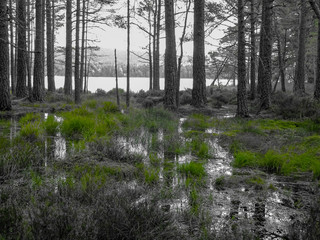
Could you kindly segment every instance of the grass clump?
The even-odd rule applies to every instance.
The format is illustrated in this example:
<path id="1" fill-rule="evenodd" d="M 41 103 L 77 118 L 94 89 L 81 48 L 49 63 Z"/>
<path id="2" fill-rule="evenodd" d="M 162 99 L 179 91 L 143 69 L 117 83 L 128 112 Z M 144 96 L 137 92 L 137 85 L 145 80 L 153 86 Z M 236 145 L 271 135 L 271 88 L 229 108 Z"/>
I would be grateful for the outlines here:
<path id="1" fill-rule="evenodd" d="M 185 129 L 190 129 L 199 131 L 203 131 L 212 126 L 212 122 L 211 122 L 210 118 L 204 115 L 198 114 L 193 114 L 190 116 L 183 122 L 182 127 Z"/>
<path id="2" fill-rule="evenodd" d="M 203 178 L 206 174 L 206 172 L 203 163 L 191 161 L 190 163 L 186 163 L 178 165 L 176 170 L 187 177 L 196 178 Z"/>
<path id="3" fill-rule="evenodd" d="M 51 136 L 55 136 L 57 133 L 59 129 L 59 124 L 60 124 L 55 118 L 53 115 L 49 115 L 46 120 L 42 122 L 42 125 L 46 133 Z"/>
<path id="4" fill-rule="evenodd" d="M 119 108 L 118 107 L 115 103 L 111 102 L 110 102 L 106 101 L 108 102 L 103 102 L 103 104 L 102 108 L 105 113 L 114 113 L 119 112 Z"/>
<path id="5" fill-rule="evenodd" d="M 68 138 L 73 139 L 88 138 L 94 134 L 95 132 L 95 121 L 92 117 L 88 116 L 78 115 L 71 113 L 65 113 L 64 116 L 64 120 L 61 125 L 61 131 L 62 135 Z"/>
<path id="6" fill-rule="evenodd" d="M 151 167 L 147 167 L 145 164 L 141 163 L 137 163 L 136 166 L 138 171 L 138 175 L 142 176 L 141 175 L 142 172 L 143 174 L 143 178 L 145 183 L 149 185 L 151 185 L 155 184 L 159 182 L 159 169 L 157 168 Z"/>
<path id="7" fill-rule="evenodd" d="M 20 136 L 29 141 L 34 141 L 38 139 L 41 136 L 42 132 L 40 126 L 40 122 L 36 121 L 37 122 L 29 122 L 25 124 L 21 127 L 20 134 Z"/>
<path id="8" fill-rule="evenodd" d="M 19 119 L 19 122 L 21 126 L 22 126 L 31 122 L 40 121 L 41 119 L 41 115 L 38 113 L 34 114 L 36 113 L 27 113 L 27 114 Z"/>
<path id="9" fill-rule="evenodd" d="M 234 153 L 234 156 L 233 167 L 239 168 L 246 167 L 251 167 L 256 166 L 257 160 L 257 154 L 250 151 L 238 151 Z"/>

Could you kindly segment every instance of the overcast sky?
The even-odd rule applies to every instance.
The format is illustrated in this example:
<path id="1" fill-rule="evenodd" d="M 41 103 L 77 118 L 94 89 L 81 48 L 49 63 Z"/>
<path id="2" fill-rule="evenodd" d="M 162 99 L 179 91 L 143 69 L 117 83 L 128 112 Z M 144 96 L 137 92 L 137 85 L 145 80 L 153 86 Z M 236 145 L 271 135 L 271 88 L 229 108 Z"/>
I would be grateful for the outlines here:
<path id="1" fill-rule="evenodd" d="M 98 41 L 93 44 L 106 49 L 111 49 L 126 50 L 127 44 L 127 30 L 115 27 L 111 27 L 106 25 L 99 25 L 99 28 L 94 28 L 90 30 L 90 34 L 88 38 Z M 142 48 L 148 45 L 148 36 L 142 31 L 133 25 L 131 28 L 131 50 L 133 51 L 140 52 L 144 51 Z M 223 35 L 222 28 L 216 30 L 211 34 L 212 38 L 207 38 L 206 40 L 212 44 L 217 45 L 219 41 L 211 39 L 220 39 Z M 65 29 L 64 27 L 59 30 L 57 37 L 58 45 L 63 46 L 65 45 Z M 193 49 L 193 42 L 184 43 L 184 55 L 192 55 Z M 121 13 L 121 14 L 125 15 L 126 7 L 124 3 L 117 8 L 117 14 Z M 188 29 L 187 32 L 192 33 L 192 28 L 193 16 L 191 12 L 188 17 L 191 28 Z M 182 28 L 176 27 L 176 38 L 178 42 L 182 32 Z M 165 48 L 165 41 L 163 38 L 160 45 L 161 47 L 160 52 L 164 54 Z M 216 48 L 207 44 L 206 49 L 206 53 Z M 183 21 L 185 16 L 181 14 L 178 20 Z M 162 33 L 162 37 L 164 37 L 164 33 Z M 104 14 L 111 14 L 109 13 L 101 13 Z"/>

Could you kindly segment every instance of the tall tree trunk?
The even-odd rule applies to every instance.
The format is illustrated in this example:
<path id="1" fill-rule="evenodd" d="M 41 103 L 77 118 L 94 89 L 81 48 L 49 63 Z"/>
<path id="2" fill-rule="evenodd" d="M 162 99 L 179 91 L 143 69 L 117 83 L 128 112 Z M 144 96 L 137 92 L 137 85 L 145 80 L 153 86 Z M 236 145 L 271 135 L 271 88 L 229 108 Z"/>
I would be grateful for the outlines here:
<path id="1" fill-rule="evenodd" d="M 87 42 L 88 36 L 88 22 L 86 22 L 85 29 L 85 40 L 86 38 L 85 45 L 85 51 L 84 68 L 84 94 L 88 89 L 88 77 L 89 73 L 88 60 L 88 40 Z M 87 4 L 86 9 L 89 9 L 89 1 L 87 1 Z M 86 11 L 86 18 L 88 21 L 88 11 Z"/>
<path id="2" fill-rule="evenodd" d="M 52 65 L 53 79 L 55 83 L 55 28 L 56 30 L 55 23 L 56 25 L 55 16 L 56 18 L 55 1 L 57 0 L 52 0 L 52 36 L 51 34 L 52 38 L 51 42 L 52 44 L 52 55 L 53 63 Z"/>
<path id="3" fill-rule="evenodd" d="M 244 11 L 244 4 L 243 0 L 238 0 L 238 78 L 237 105 L 237 116 L 242 117 L 247 117 L 248 115 L 247 99 L 246 88 L 246 63 L 245 58 L 246 60 L 245 45 L 245 32 Z"/>
<path id="4" fill-rule="evenodd" d="M 285 63 L 284 65 L 286 54 L 286 44 L 287 34 L 287 30 L 285 30 L 284 37 L 284 43 L 282 48 L 281 43 L 281 41 L 280 36 L 277 36 L 278 48 L 278 59 L 280 75 L 281 88 L 282 92 L 286 92 L 285 79 Z M 283 47 L 283 51 L 282 53 L 282 49 Z"/>
<path id="5" fill-rule="evenodd" d="M 43 87 L 43 91 L 45 91 L 45 76 L 46 78 L 45 71 L 46 62 L 45 55 L 45 36 L 46 14 L 46 9 L 45 0 L 42 0 L 42 32 L 41 30 L 42 36 L 42 54 L 43 68 L 42 75 L 43 73 L 42 82 L 41 86 Z"/>
<path id="6" fill-rule="evenodd" d="M 301 0 L 300 20 L 299 27 L 299 41 L 298 56 L 295 75 L 294 82 L 293 91 L 296 93 L 301 94 L 305 92 L 305 62 L 306 48 L 307 20 L 307 8 L 306 1 L 308 0 Z"/>
<path id="7" fill-rule="evenodd" d="M 174 110 L 176 107 L 176 74 L 177 70 L 176 53 L 175 30 L 174 6 L 174 1 L 170 0 L 165 0 L 165 22 L 166 40 L 165 63 L 165 91 L 164 104 L 165 108 Z"/>
<path id="8" fill-rule="evenodd" d="M 79 44 L 80 38 L 80 13 L 81 7 L 80 0 L 77 0 L 76 11 L 76 28 L 75 55 L 75 71 L 74 75 L 75 85 L 75 103 L 80 103 L 80 48 Z"/>
<path id="9" fill-rule="evenodd" d="M 314 97 L 316 100 L 320 100 L 320 18 L 318 21 L 318 30 L 317 47 L 317 66 L 315 83 L 314 92 Z"/>
<path id="10" fill-rule="evenodd" d="M 43 43 L 43 34 L 42 30 L 43 30 L 42 24 L 43 22 L 42 15 L 43 1 L 41 0 L 36 0 L 36 26 L 35 47 L 34 67 L 33 82 L 33 100 L 38 101 L 43 101 L 44 97 L 44 93 L 43 91 L 44 87 L 42 85 L 44 81 L 43 80 L 44 73 L 43 53 L 42 49 Z"/>
<path id="11" fill-rule="evenodd" d="M 262 83 L 263 79 L 262 79 L 264 68 L 264 66 L 262 62 L 262 57 L 264 56 L 264 52 L 265 50 L 263 47 L 265 43 L 264 42 L 266 38 L 265 33 L 265 31 L 262 25 L 265 21 L 265 3 L 262 3 L 261 19 L 260 36 L 259 48 L 258 71 L 258 77 L 257 88 L 257 92 L 260 96 L 261 95 Z"/>
<path id="12" fill-rule="evenodd" d="M 72 87 L 72 0 L 66 0 L 66 50 L 65 69 L 65 74 L 64 93 L 67 95 L 71 95 Z"/>
<path id="13" fill-rule="evenodd" d="M 4 111 L 11 110 L 12 107 L 11 104 L 9 86 L 9 56 L 8 33 L 8 25 L 7 4 L 7 0 L 1 0 L 0 3 L 0 40 L 1 38 L 0 45 L 0 111 Z"/>
<path id="14" fill-rule="evenodd" d="M 261 25 L 260 54 L 259 70 L 259 75 L 261 87 L 260 92 L 260 110 L 269 108 L 271 103 L 271 90 L 272 68 L 272 63 L 271 59 L 272 49 L 272 16 L 273 0 L 263 0 L 262 6 L 263 12 L 263 17 Z"/>
<path id="15" fill-rule="evenodd" d="M 250 59 L 251 64 L 250 73 L 250 85 L 251 89 L 250 94 L 250 99 L 253 100 L 255 99 L 256 91 L 256 83 L 255 85 L 256 79 L 256 37 L 255 33 L 256 15 L 256 10 L 255 3 L 256 5 L 256 0 L 251 0 L 250 9 L 250 35 L 251 39 L 250 54 Z"/>
<path id="16" fill-rule="evenodd" d="M 115 60 L 115 69 L 116 85 L 116 93 L 117 101 L 117 105 L 120 111 L 120 100 L 119 96 L 118 83 L 118 72 L 117 68 L 118 70 L 117 65 L 117 53 L 115 48 L 114 52 Z"/>
<path id="17" fill-rule="evenodd" d="M 52 11 L 51 0 L 46 0 L 46 9 L 47 29 L 47 71 L 48 87 L 48 91 L 50 92 L 54 92 L 55 90 L 54 74 L 53 70 L 54 66 L 54 62 L 52 44 L 52 13 L 51 15 Z"/>
<path id="18" fill-rule="evenodd" d="M 160 90 L 160 40 L 161 20 L 161 13 L 162 1 L 160 0 L 154 0 L 157 1 L 157 6 L 156 13 L 157 19 L 154 27 L 156 27 L 155 36 L 155 43 L 154 62 L 154 69 L 153 88 L 155 90 Z"/>
<path id="19" fill-rule="evenodd" d="M 206 87 L 205 64 L 205 60 L 204 27 L 204 0 L 195 0 L 194 3 L 194 40 L 193 63 L 193 78 L 192 101 L 192 105 L 197 106 L 202 106 L 206 104 Z"/>
<path id="20" fill-rule="evenodd" d="M 130 105 L 130 0 L 127 0 L 127 84 L 126 101 L 126 105 L 128 109 Z"/>
<path id="21" fill-rule="evenodd" d="M 149 4 L 148 8 L 148 12 L 149 30 L 149 41 L 148 48 L 149 66 L 149 90 L 152 90 L 153 86 L 153 67 L 152 50 L 152 34 L 151 36 L 152 27 L 151 14 L 152 8 L 151 4 Z"/>
<path id="22" fill-rule="evenodd" d="M 87 39 L 85 39 L 86 21 L 86 0 L 81 0 L 83 1 L 82 10 L 82 30 L 81 47 L 81 56 L 80 65 L 81 63 L 80 70 L 80 92 L 83 92 L 83 85 L 84 73 L 84 69 L 85 51 L 85 41 L 86 43 Z"/>
<path id="23" fill-rule="evenodd" d="M 16 96 L 19 97 L 24 97 L 27 95 L 26 86 L 26 60 L 27 54 L 26 33 L 26 1 L 24 0 L 19 0 L 18 3 L 17 15 L 18 23 L 18 49 L 17 70 L 17 81 Z"/>
<path id="24" fill-rule="evenodd" d="M 26 65 L 27 63 L 28 81 L 27 79 L 28 85 L 28 94 L 30 99 L 32 99 L 32 77 L 31 68 L 32 56 L 31 52 L 32 48 L 31 33 L 31 4 L 30 0 L 28 0 L 27 3 L 27 16 L 28 32 L 27 37 L 28 41 L 27 49 L 28 47 L 27 56 L 26 55 L 27 59 Z"/>
<path id="25" fill-rule="evenodd" d="M 153 17 L 153 89 L 157 90 L 159 90 L 155 88 L 156 74 L 156 57 L 157 39 L 157 24 L 158 4 L 158 0 L 153 0 L 154 4 Z"/>
<path id="26" fill-rule="evenodd" d="M 180 104 L 180 93 L 179 95 L 180 87 L 181 70 L 183 55 L 183 45 L 185 37 L 187 24 L 188 20 L 188 15 L 190 11 L 191 4 L 191 0 L 188 0 L 186 3 L 186 13 L 184 21 L 183 31 L 180 40 L 180 55 L 178 59 L 177 76 L 177 85 L 176 89 L 177 93 L 176 98 L 176 104 L 178 108 Z"/>
<path id="27" fill-rule="evenodd" d="M 12 0 L 9 1 L 10 19 L 10 41 L 11 43 L 10 48 L 11 66 L 11 87 L 12 95 L 16 95 L 16 67 L 15 62 L 14 43 L 14 29 L 13 24 L 14 26 L 13 17 L 13 9 Z"/>

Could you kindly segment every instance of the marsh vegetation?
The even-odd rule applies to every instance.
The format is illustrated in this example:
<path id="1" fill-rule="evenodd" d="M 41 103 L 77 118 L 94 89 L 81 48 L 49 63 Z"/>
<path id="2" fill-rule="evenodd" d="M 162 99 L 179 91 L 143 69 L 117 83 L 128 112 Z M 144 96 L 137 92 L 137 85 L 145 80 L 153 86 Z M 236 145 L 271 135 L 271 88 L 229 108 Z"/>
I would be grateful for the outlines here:
<path id="1" fill-rule="evenodd" d="M 170 112 L 159 106 L 143 108 L 142 93 L 136 94 L 134 107 L 121 112 L 114 102 L 114 94 L 110 93 L 102 96 L 97 94 L 87 96 L 82 105 L 75 105 L 65 100 L 59 102 L 51 95 L 48 102 L 26 107 L 22 102 L 19 107 L 26 111 L 19 115 L 3 114 L 0 123 L 1 134 L 0 139 L 0 201 L 0 235 L 2 239 L 237 239 L 241 237 L 249 239 L 276 237 L 291 240 L 294 236 L 300 239 L 315 239 L 318 235 L 319 214 L 320 158 L 319 118 L 316 111 L 309 118 L 299 117 L 289 119 L 279 118 L 257 118 L 243 119 L 235 118 L 232 108 L 227 107 L 215 114 L 205 115 L 208 110 L 189 109 L 188 105 L 181 106 L 181 113 Z M 276 114 L 284 105 L 290 114 L 305 115 L 303 107 L 291 111 L 290 106 L 279 103 L 268 114 Z M 209 105 L 215 105 L 219 98 L 211 98 Z M 284 95 L 281 101 L 287 101 Z"/>

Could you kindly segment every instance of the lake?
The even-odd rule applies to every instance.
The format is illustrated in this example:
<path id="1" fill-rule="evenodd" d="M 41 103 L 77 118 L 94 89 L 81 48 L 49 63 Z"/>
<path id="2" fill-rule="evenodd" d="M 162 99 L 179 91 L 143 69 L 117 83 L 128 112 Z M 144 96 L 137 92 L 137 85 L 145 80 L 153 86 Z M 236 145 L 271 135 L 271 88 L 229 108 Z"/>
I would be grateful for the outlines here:
<path id="1" fill-rule="evenodd" d="M 89 77 L 88 91 L 94 92 L 98 89 L 102 89 L 106 91 L 109 91 L 116 87 L 115 77 Z M 149 90 L 149 78 L 130 78 L 130 90 L 134 92 L 138 92 L 142 90 L 146 91 Z M 180 90 L 184 90 L 188 88 L 192 89 L 193 83 L 193 79 L 189 78 L 181 78 Z M 56 89 L 64 87 L 64 76 L 55 76 Z M 127 81 L 126 77 L 118 78 L 119 88 L 126 90 L 126 81 Z M 164 78 L 160 78 L 160 89 L 164 90 Z M 209 86 L 213 81 L 208 79 L 205 85 Z M 228 80 L 222 79 L 224 80 L 220 80 L 220 84 L 226 84 Z M 233 83 L 230 80 L 229 84 Z M 74 87 L 74 82 L 72 84 Z M 47 80 L 46 83 L 47 88 Z"/>

